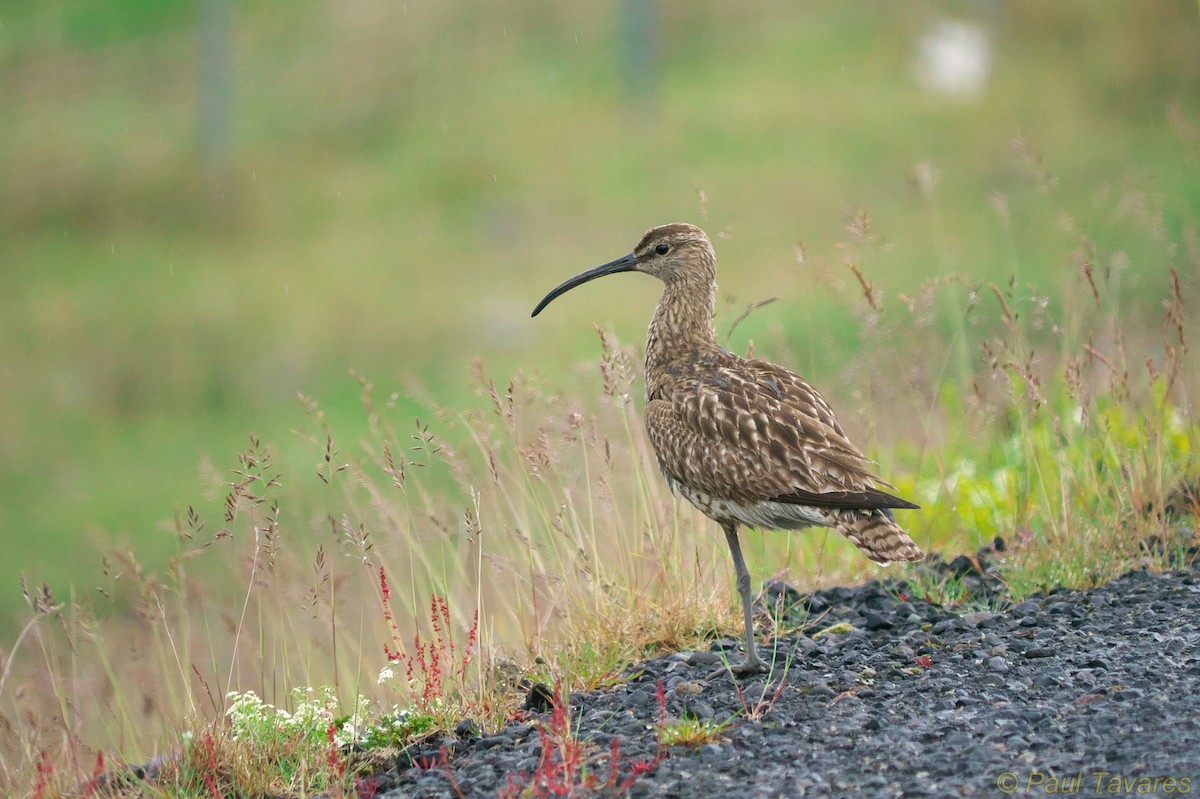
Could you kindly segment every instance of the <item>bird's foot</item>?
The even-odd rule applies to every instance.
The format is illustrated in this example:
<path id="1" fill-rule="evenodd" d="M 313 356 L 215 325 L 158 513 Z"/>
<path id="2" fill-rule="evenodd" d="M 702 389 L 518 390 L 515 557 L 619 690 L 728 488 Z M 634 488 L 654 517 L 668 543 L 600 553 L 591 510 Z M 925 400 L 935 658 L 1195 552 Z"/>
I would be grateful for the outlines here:
<path id="1" fill-rule="evenodd" d="M 756 656 L 752 657 L 748 657 L 741 663 L 730 667 L 730 670 L 734 675 L 744 677 L 767 673 L 769 669 L 766 663 L 765 663 Z"/>

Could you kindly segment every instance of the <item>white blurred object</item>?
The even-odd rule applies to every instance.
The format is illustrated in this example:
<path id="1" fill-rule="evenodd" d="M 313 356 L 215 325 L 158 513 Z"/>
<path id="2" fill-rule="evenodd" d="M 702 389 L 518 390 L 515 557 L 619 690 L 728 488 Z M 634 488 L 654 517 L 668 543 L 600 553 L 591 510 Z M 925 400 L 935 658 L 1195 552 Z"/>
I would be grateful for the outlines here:
<path id="1" fill-rule="evenodd" d="M 920 39 L 917 67 L 917 78 L 923 87 L 963 102 L 978 100 L 983 94 L 991 67 L 991 49 L 986 33 L 979 25 L 969 22 L 944 19 L 938 22 Z"/>

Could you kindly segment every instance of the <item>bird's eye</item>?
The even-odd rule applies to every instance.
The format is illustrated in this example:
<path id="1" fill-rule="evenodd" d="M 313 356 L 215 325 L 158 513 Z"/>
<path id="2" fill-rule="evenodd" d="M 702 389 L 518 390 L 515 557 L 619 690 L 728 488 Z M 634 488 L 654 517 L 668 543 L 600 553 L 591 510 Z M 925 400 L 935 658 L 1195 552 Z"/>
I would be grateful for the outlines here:
<path id="1" fill-rule="evenodd" d="M 656 246 L 655 251 L 658 255 L 663 255 L 667 254 L 669 250 L 669 246 L 667 244 L 663 243 Z"/>

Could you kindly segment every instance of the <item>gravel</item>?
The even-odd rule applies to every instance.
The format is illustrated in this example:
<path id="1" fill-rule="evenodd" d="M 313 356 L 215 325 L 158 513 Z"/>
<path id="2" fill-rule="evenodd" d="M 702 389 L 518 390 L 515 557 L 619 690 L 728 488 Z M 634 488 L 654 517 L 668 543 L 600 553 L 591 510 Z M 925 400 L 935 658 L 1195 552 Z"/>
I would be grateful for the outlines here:
<path id="1" fill-rule="evenodd" d="M 570 696 L 571 733 L 585 743 L 590 773 L 602 785 L 612 773 L 617 788 L 574 792 L 571 796 L 688 797 L 952 797 L 1061 794 L 1088 796 L 1185 794 L 1200 790 L 1200 572 L 1193 556 L 1171 573 L 1131 572 L 1104 586 L 1087 591 L 1059 588 L 1015 604 L 1007 602 L 994 560 L 1002 541 L 970 558 L 932 559 L 926 567 L 940 575 L 955 574 L 992 610 L 954 610 L 924 601 L 905 582 L 874 583 L 802 594 L 780 582 L 766 585 L 764 601 L 785 603 L 799 630 L 762 647 L 776 658 L 773 674 L 735 683 L 721 667 L 723 657 L 738 660 L 732 641 L 714 641 L 710 651 L 676 653 L 640 662 L 619 687 Z M 377 797 L 493 797 L 526 789 L 550 745 L 538 732 L 552 723 L 551 713 L 530 713 L 528 720 L 481 739 L 465 724 L 462 733 L 409 751 L 373 778 Z M 721 729 L 696 745 L 659 747 L 659 725 L 678 725 L 681 719 L 702 720 Z"/>

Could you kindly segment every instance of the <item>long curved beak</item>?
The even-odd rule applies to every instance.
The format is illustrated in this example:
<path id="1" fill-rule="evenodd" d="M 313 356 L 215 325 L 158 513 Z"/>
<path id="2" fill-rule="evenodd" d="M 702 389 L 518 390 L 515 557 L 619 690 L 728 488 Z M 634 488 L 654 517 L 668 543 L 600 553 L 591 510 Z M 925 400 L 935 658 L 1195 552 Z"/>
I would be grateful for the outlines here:
<path id="1" fill-rule="evenodd" d="M 535 318 L 548 304 L 561 295 L 578 286 L 602 276 L 623 272 L 636 271 L 637 257 L 631 253 L 622 257 L 584 272 L 569 279 L 554 289 L 542 299 L 530 315 Z"/>

